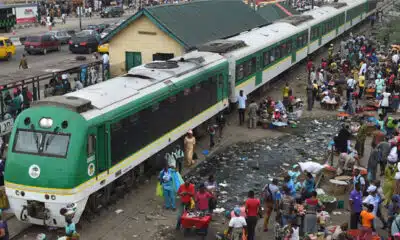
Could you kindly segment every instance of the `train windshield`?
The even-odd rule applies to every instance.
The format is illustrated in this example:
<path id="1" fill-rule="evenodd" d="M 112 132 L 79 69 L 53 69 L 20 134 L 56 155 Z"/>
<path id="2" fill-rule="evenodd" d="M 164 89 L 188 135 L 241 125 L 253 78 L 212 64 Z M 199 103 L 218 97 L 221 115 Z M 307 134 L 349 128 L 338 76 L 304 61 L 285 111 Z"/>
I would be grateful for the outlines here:
<path id="1" fill-rule="evenodd" d="M 13 152 L 20 153 L 40 155 L 47 156 L 51 156 L 65 158 L 67 154 L 68 147 L 70 138 L 70 135 L 68 134 L 53 132 L 49 132 L 30 130 L 24 130 L 18 129 L 14 143 Z"/>

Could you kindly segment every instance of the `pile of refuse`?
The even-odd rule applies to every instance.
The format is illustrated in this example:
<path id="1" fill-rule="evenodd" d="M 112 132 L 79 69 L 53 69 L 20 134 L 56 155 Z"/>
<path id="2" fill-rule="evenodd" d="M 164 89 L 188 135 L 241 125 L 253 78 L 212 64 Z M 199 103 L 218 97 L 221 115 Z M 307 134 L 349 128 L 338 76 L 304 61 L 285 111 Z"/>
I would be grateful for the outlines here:
<path id="1" fill-rule="evenodd" d="M 313 161 L 324 164 L 328 149 L 328 144 L 340 128 L 341 123 L 335 119 L 322 121 L 312 120 L 304 120 L 298 126 L 298 128 L 291 129 L 286 136 L 275 138 L 268 138 L 253 142 L 242 142 L 230 146 L 201 163 L 186 176 L 197 186 L 206 180 L 209 175 L 213 174 L 219 185 L 218 203 L 216 212 L 223 212 L 227 209 L 232 209 L 234 206 L 243 204 L 247 196 L 248 190 L 253 190 L 259 194 L 265 184 L 269 183 L 274 178 L 282 179 L 283 175 L 282 173 L 292 168 L 292 166 L 301 162 Z"/>

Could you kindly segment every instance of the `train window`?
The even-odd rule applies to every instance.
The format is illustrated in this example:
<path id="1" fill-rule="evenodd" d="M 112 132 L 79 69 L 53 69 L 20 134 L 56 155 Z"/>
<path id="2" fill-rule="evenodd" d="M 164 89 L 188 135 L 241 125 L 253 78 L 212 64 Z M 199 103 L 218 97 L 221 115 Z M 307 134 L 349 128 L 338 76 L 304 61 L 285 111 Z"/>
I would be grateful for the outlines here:
<path id="1" fill-rule="evenodd" d="M 194 88 L 195 92 L 199 92 L 201 89 L 201 84 L 199 83 L 195 85 Z"/>
<path id="2" fill-rule="evenodd" d="M 169 99 L 169 103 L 175 103 L 177 101 L 177 97 L 176 96 L 173 96 L 169 97 L 168 101 Z"/>
<path id="3" fill-rule="evenodd" d="M 241 64 L 237 66 L 236 69 L 236 79 L 239 80 L 243 79 L 244 75 L 244 73 L 243 64 Z"/>
<path id="4" fill-rule="evenodd" d="M 270 61 L 270 63 L 272 63 L 276 60 L 275 59 L 274 49 L 273 49 L 269 51 Z"/>
<path id="5" fill-rule="evenodd" d="M 244 77 L 246 77 L 250 75 L 251 75 L 252 63 L 251 61 L 247 61 L 244 65 L 245 66 L 244 69 Z"/>
<path id="6" fill-rule="evenodd" d="M 190 94 L 191 93 L 191 89 L 190 88 L 186 88 L 185 90 L 184 88 L 184 96 L 186 96 Z"/>
<path id="7" fill-rule="evenodd" d="M 159 108 L 159 103 L 156 103 L 152 105 L 152 112 L 154 112 L 158 110 Z"/>
<path id="8" fill-rule="evenodd" d="M 276 47 L 275 50 L 275 57 L 276 59 L 280 59 L 281 57 L 281 48 L 280 47 Z"/>
<path id="9" fill-rule="evenodd" d="M 286 45 L 287 45 L 287 52 L 289 55 L 292 51 L 292 42 L 290 41 L 288 41 Z"/>
<path id="10" fill-rule="evenodd" d="M 303 36 L 303 40 L 302 45 L 303 47 L 307 45 L 308 41 L 308 33 L 305 33 Z"/>
<path id="11" fill-rule="evenodd" d="M 255 73 L 257 69 L 256 70 L 257 65 L 257 61 L 255 57 L 254 57 L 250 60 L 251 64 L 251 74 Z"/>
<path id="12" fill-rule="evenodd" d="M 131 124 L 135 124 L 139 119 L 139 115 L 140 114 L 136 113 L 129 116 L 129 121 Z"/>
<path id="13" fill-rule="evenodd" d="M 263 64 L 264 68 L 265 66 L 269 65 L 270 58 L 269 57 L 269 52 L 264 52 L 263 55 Z"/>
<path id="14" fill-rule="evenodd" d="M 95 154 L 96 146 L 96 136 L 93 134 L 92 134 L 88 136 L 87 149 L 87 156 L 91 156 Z"/>
<path id="15" fill-rule="evenodd" d="M 122 121 L 118 121 L 118 122 L 112 124 L 111 126 L 111 130 L 112 132 L 116 132 L 120 130 L 121 128 L 122 130 Z"/>
<path id="16" fill-rule="evenodd" d="M 297 39 L 297 47 L 299 48 L 303 47 L 303 40 L 302 42 L 303 36 L 299 36 Z"/>
<path id="17" fill-rule="evenodd" d="M 287 48 L 286 44 L 282 44 L 281 47 L 281 53 L 282 57 L 287 55 Z"/>

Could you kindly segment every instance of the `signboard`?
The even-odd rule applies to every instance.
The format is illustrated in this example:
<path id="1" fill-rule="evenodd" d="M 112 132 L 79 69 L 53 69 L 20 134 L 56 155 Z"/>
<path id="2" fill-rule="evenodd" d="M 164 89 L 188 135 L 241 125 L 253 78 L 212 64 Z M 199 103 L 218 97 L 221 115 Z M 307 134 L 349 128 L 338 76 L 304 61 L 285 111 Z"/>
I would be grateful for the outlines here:
<path id="1" fill-rule="evenodd" d="M 13 118 L 10 118 L 5 120 L 1 122 L 0 123 L 0 136 L 3 136 L 10 133 L 13 127 Z"/>
<path id="2" fill-rule="evenodd" d="M 26 23 L 35 23 L 37 20 L 37 15 L 38 10 L 36 5 L 24 5 L 18 6 L 19 5 L 15 6 L 16 12 L 16 18 L 17 24 Z"/>

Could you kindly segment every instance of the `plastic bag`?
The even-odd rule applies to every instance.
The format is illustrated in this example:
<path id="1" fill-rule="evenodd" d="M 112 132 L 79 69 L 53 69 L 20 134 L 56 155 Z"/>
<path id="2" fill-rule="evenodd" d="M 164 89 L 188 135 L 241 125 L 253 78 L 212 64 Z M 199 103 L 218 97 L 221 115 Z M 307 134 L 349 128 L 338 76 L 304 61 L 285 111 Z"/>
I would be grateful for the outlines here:
<path id="1" fill-rule="evenodd" d="M 189 205 L 190 209 L 194 209 L 195 207 L 195 202 L 193 198 L 191 198 L 190 203 L 190 207 Z"/>
<path id="2" fill-rule="evenodd" d="M 300 167 L 303 172 L 305 171 L 314 174 L 319 173 L 324 167 L 324 166 L 318 163 L 310 161 L 306 162 L 301 162 L 299 163 Z"/>
<path id="3" fill-rule="evenodd" d="M 160 182 L 158 182 L 156 188 L 156 196 L 161 197 L 163 197 L 163 190 L 161 185 Z"/>

